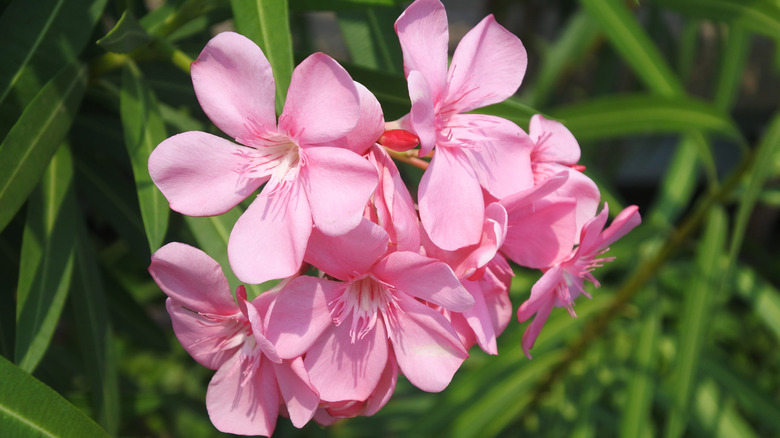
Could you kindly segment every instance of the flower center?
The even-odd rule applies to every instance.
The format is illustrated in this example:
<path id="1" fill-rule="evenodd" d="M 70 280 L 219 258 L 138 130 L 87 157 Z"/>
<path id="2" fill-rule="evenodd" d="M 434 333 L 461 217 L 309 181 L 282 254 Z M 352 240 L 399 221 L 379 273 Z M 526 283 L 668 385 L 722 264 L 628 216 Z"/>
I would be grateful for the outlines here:
<path id="1" fill-rule="evenodd" d="M 343 293 L 331 303 L 331 315 L 335 324 L 339 325 L 351 317 L 350 335 L 352 343 L 362 338 L 375 327 L 377 320 L 381 317 L 389 334 L 393 325 L 397 319 L 395 314 L 400 310 L 392 293 L 389 286 L 370 276 L 366 276 L 347 283 Z"/>

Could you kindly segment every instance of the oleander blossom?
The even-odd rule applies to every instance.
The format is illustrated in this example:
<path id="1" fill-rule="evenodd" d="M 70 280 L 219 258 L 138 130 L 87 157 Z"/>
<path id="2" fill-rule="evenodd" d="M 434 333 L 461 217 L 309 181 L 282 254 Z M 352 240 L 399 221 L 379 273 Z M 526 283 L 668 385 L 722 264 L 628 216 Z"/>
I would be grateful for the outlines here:
<path id="1" fill-rule="evenodd" d="M 305 59 L 293 72 L 286 102 L 277 124 L 275 113 L 275 88 L 271 67 L 260 48 L 240 34 L 224 32 L 211 39 L 191 67 L 195 92 L 204 111 L 217 127 L 240 144 L 203 132 L 185 132 L 163 141 L 150 155 L 149 168 L 152 179 L 169 201 L 172 209 L 192 217 L 223 214 L 265 184 L 261 192 L 235 224 L 229 240 L 228 253 L 232 269 L 241 281 L 252 283 L 291 276 L 299 269 L 313 225 L 328 235 L 342 234 L 359 225 L 365 205 L 376 187 L 377 177 L 374 167 L 351 149 L 344 139 L 354 130 L 361 116 L 360 91 L 344 69 L 328 56 L 317 52 Z M 257 248 L 274 248 L 273 252 Z"/>
<path id="2" fill-rule="evenodd" d="M 327 274 L 329 278 L 299 277 L 291 281 L 279 294 L 270 315 L 268 335 L 282 358 L 304 356 L 304 364 L 314 386 L 318 389 L 322 402 L 334 407 L 348 400 L 358 404 L 384 399 L 389 379 L 385 374 L 397 366 L 412 384 L 426 391 L 437 392 L 443 390 L 468 354 L 447 319 L 431 306 L 439 306 L 448 310 L 462 312 L 472 307 L 474 300 L 445 263 L 408 251 L 388 251 L 388 234 L 378 225 L 365 220 L 354 230 L 340 237 L 327 236 L 314 230 L 306 257 L 307 261 Z M 338 414 L 331 408 L 330 415 Z"/>
<path id="3" fill-rule="evenodd" d="M 550 266 L 532 288 L 530 297 L 518 308 L 518 321 L 523 322 L 535 315 L 534 319 L 523 334 L 522 347 L 529 360 L 531 356 L 529 352 L 554 306 L 566 308 L 572 317 L 576 316 L 573 309 L 574 301 L 580 294 L 591 298 L 583 286 L 586 280 L 598 287 L 599 283 L 591 272 L 604 263 L 612 261 L 614 257 L 602 257 L 611 244 L 640 224 L 641 220 L 637 206 L 629 206 L 619 213 L 610 226 L 604 229 L 608 216 L 608 206 L 606 202 L 601 212 L 583 226 L 578 246 L 569 254 Z"/>
<path id="4" fill-rule="evenodd" d="M 300 357 L 282 360 L 264 334 L 266 330 L 263 321 L 274 293 L 266 293 L 249 303 L 244 287 L 239 287 L 234 301 L 226 279 L 218 263 L 199 250 L 183 243 L 169 243 L 154 253 L 149 271 L 155 281 L 168 296 L 166 307 L 171 317 L 175 334 L 186 351 L 203 366 L 217 370 L 208 387 L 206 398 L 207 411 L 212 422 L 220 431 L 238 434 L 271 436 L 282 405 L 294 424 L 299 429 L 312 418 L 318 406 L 319 398 L 316 390 L 309 381 Z"/>
<path id="5" fill-rule="evenodd" d="M 447 64 L 448 28 L 446 12 L 440 0 L 417 0 L 405 10 L 396 22 L 395 27 L 402 47 L 405 71 L 412 105 L 410 113 L 397 123 L 419 136 L 421 157 L 436 150 L 419 186 L 419 205 L 421 221 L 431 240 L 443 250 L 454 250 L 477 243 L 481 239 L 485 205 L 482 189 L 498 199 L 533 185 L 533 178 L 530 166 L 531 140 L 525 132 L 512 122 L 499 117 L 465 113 L 478 108 L 502 101 L 511 96 L 521 84 L 527 63 L 526 51 L 518 38 L 497 23 L 492 15 L 486 17 L 463 37 L 454 53 L 449 70 Z"/>

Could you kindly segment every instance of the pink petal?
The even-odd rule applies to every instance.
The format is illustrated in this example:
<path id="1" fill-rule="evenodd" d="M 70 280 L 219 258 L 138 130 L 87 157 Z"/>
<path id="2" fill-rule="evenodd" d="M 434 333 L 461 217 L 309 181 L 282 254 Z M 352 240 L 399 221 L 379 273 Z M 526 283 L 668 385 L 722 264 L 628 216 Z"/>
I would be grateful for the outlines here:
<path id="1" fill-rule="evenodd" d="M 600 192 L 596 184 L 587 176 L 580 171 L 559 165 L 550 163 L 549 166 L 555 166 L 557 172 L 563 169 L 569 175 L 567 181 L 553 193 L 557 196 L 577 199 L 575 218 L 577 233 L 576 237 L 578 242 L 580 235 L 580 231 L 586 222 L 595 216 L 600 202 L 601 197 Z"/>
<path id="2" fill-rule="evenodd" d="M 356 87 L 360 98 L 360 117 L 354 129 L 348 134 L 340 139 L 334 141 L 333 143 L 338 146 L 352 151 L 360 155 L 366 154 L 371 147 L 382 137 L 385 129 L 385 124 L 382 109 L 377 99 L 366 87 L 359 83 L 355 82 Z"/>
<path id="3" fill-rule="evenodd" d="M 240 353 L 237 353 L 217 371 L 209 384 L 206 397 L 206 403 L 210 418 L 215 427 L 223 432 L 246 435 L 260 435 L 271 436 L 275 427 L 279 406 L 279 395 L 274 370 L 270 361 L 261 360 L 259 366 Z M 244 373 L 254 373 L 243 385 Z"/>
<path id="4" fill-rule="evenodd" d="M 618 214 L 607 229 L 604 230 L 601 234 L 602 243 L 598 246 L 601 248 L 606 248 L 617 240 L 619 239 L 641 223 L 641 217 L 638 211 L 638 207 L 634 205 L 627 207 Z M 607 210 L 607 206 L 605 202 L 605 210 Z"/>
<path id="5" fill-rule="evenodd" d="M 291 281 L 279 294 L 271 312 L 268 322 L 267 337 L 275 346 L 280 357 L 284 359 L 290 359 L 303 355 L 332 323 L 332 319 L 328 305 L 344 287 L 342 283 L 306 276 L 301 276 Z"/>
<path id="6" fill-rule="evenodd" d="M 446 250 L 453 250 L 478 243 L 481 237 L 484 220 L 484 200 L 476 176 L 465 155 L 459 149 L 439 148 L 422 178 L 419 188 L 419 206 L 422 225 L 435 245 Z"/>
<path id="7" fill-rule="evenodd" d="M 293 70 L 290 86 L 282 114 L 279 120 L 279 131 L 283 132 L 301 147 L 329 143 L 346 135 L 355 128 L 361 113 L 359 96 L 354 82 L 346 71 L 333 59 L 322 53 L 315 53 L 307 58 Z"/>
<path id="8" fill-rule="evenodd" d="M 444 94 L 446 87 L 446 79 L 448 58 L 448 39 L 449 41 L 447 18 L 444 6 L 437 0 L 418 0 L 411 4 L 396 21 L 395 26 L 403 53 L 405 75 L 409 76 L 411 71 L 416 70 L 421 72 L 431 88 L 431 93 L 435 101 Z"/>
<path id="9" fill-rule="evenodd" d="M 377 223 L 389 233 L 390 243 L 397 251 L 419 251 L 420 243 L 419 219 L 410 194 L 394 162 L 383 148 L 375 145 L 370 151 L 368 157 L 369 161 L 373 163 L 379 172 L 379 182 L 373 200 L 377 215 Z"/>
<path id="10" fill-rule="evenodd" d="M 201 132 L 193 131 L 179 134 L 165 140 L 157 146 L 150 156 L 148 165 L 150 175 L 155 184 L 169 201 L 171 209 L 189 216 L 210 216 L 222 214 L 234 207 L 257 189 L 265 180 L 244 177 L 237 171 L 246 160 L 240 156 L 240 151 L 254 151 L 216 136 Z"/>
<path id="11" fill-rule="evenodd" d="M 504 244 L 501 248 L 502 252 L 514 262 L 524 267 L 541 269 L 549 266 L 571 253 L 575 242 L 576 230 L 575 216 L 576 200 L 569 198 L 560 198 L 554 197 L 537 202 L 526 208 L 508 208 L 509 214 L 509 226 Z"/>
<path id="12" fill-rule="evenodd" d="M 312 384 L 319 390 L 321 401 L 330 402 L 349 400 L 363 401 L 368 398 L 376 388 L 384 370 L 388 359 L 388 343 L 383 323 L 379 322 L 364 337 L 353 342 L 349 332 L 352 321 L 351 316 L 339 325 L 331 327 L 308 351 L 304 360 Z"/>
<path id="13" fill-rule="evenodd" d="M 443 307 L 449 310 L 460 312 L 467 310 L 474 304 L 473 298 L 463 287 L 451 268 L 441 261 L 429 258 L 413 252 L 395 252 L 388 255 L 377 263 L 371 272 L 378 279 L 392 286 L 394 289 Z"/>
<path id="14" fill-rule="evenodd" d="M 555 291 L 557 287 L 565 281 L 561 267 L 557 264 L 545 272 L 532 288 L 530 296 L 519 308 L 517 313 L 518 321 L 523 322 L 527 320 L 548 302 L 554 303 L 556 296 Z"/>
<path id="15" fill-rule="evenodd" d="M 513 34 L 497 23 L 492 15 L 489 15 L 463 37 L 454 53 L 449 71 L 448 80 L 449 87 L 445 101 L 448 108 L 460 113 L 503 101 L 514 94 L 520 85 L 527 67 L 527 54 L 520 40 Z"/>
<path id="16" fill-rule="evenodd" d="M 271 67 L 260 48 L 244 36 L 231 32 L 223 32 L 211 39 L 191 67 L 191 73 L 194 89 L 201 106 L 212 122 L 224 132 L 238 141 L 247 144 L 260 133 L 269 132 L 276 132 L 275 89 Z"/>
<path id="17" fill-rule="evenodd" d="M 376 168 L 364 158 L 348 150 L 328 147 L 309 148 L 305 152 L 306 164 L 301 171 L 301 176 L 311 208 L 311 213 L 314 224 L 319 230 L 328 235 L 340 235 L 357 227 L 361 220 L 366 206 L 376 187 L 378 177 Z"/>
<path id="18" fill-rule="evenodd" d="M 529 134 L 535 145 L 533 156 L 533 161 L 550 162 L 566 165 L 574 165 L 579 161 L 581 152 L 577 141 L 568 129 L 560 122 L 553 120 L 549 120 L 538 114 L 531 118 L 529 126 Z"/>
<path id="19" fill-rule="evenodd" d="M 355 275 L 368 273 L 374 264 L 388 249 L 388 236 L 383 228 L 365 219 L 355 229 L 343 235 L 335 237 L 327 236 L 317 229 L 313 230 L 305 256 L 306 261 L 332 277 L 345 281 L 351 280 Z"/>
<path id="20" fill-rule="evenodd" d="M 246 310 L 246 316 L 250 323 L 252 334 L 259 350 L 271 361 L 275 363 L 281 363 L 282 361 L 277 352 L 274 346 L 274 344 L 267 339 L 263 331 L 263 319 L 256 307 L 252 304 L 245 301 L 245 297 L 243 297 L 238 300 L 242 300 Z"/>
<path id="21" fill-rule="evenodd" d="M 166 301 L 166 308 L 171 318 L 174 333 L 182 346 L 195 361 L 207 368 L 216 370 L 236 352 L 243 338 L 237 335 L 246 330 L 245 325 L 241 323 L 241 314 L 237 313 L 233 318 L 216 319 L 203 316 L 178 304 L 169 297 Z"/>
<path id="22" fill-rule="evenodd" d="M 526 133 L 512 122 L 499 117 L 473 114 L 453 115 L 448 122 L 454 139 L 458 141 L 476 147 L 463 149 L 481 184 L 490 194 L 499 199 L 532 187 L 534 182 L 530 159 L 532 144 Z"/>
<path id="23" fill-rule="evenodd" d="M 311 212 L 305 195 L 298 181 L 292 181 L 286 186 L 270 193 L 266 187 L 238 220 L 232 230 L 228 244 L 228 254 L 231 267 L 236 276 L 245 283 L 261 283 L 268 280 L 292 276 L 300 268 L 312 226 Z"/>
<path id="24" fill-rule="evenodd" d="M 172 242 L 160 248 L 153 254 L 149 272 L 158 285 L 176 304 L 197 312 L 220 315 L 234 315 L 240 311 L 234 301 L 227 281 L 219 264 L 201 250 L 182 243 Z"/>
<path id="25" fill-rule="evenodd" d="M 319 397 L 317 391 L 310 383 L 301 357 L 290 361 L 286 361 L 282 364 L 274 364 L 273 366 L 281 395 L 285 402 L 288 413 L 292 422 L 295 427 L 300 428 L 304 426 L 313 416 L 319 404 Z"/>
<path id="26" fill-rule="evenodd" d="M 436 145 L 438 134 L 436 123 L 435 105 L 434 96 L 430 87 L 426 79 L 421 72 L 414 70 L 409 73 L 407 78 L 410 98 L 411 102 L 411 108 L 408 121 L 412 130 L 419 139 L 420 147 L 419 155 L 424 156 L 430 153 Z"/>
<path id="27" fill-rule="evenodd" d="M 497 335 L 494 329 L 494 325 L 490 315 L 480 283 L 471 281 L 464 281 L 463 283 L 466 289 L 470 292 L 474 299 L 474 306 L 462 314 L 472 330 L 479 345 L 486 353 L 494 355 L 498 354 L 496 340 Z"/>
<path id="28" fill-rule="evenodd" d="M 398 304 L 403 312 L 400 316 L 401 320 L 390 335 L 395 357 L 402 372 L 412 384 L 425 391 L 438 393 L 446 387 L 461 364 L 468 356 L 457 335 L 444 316 L 434 310 L 403 294 L 398 294 Z"/>
<path id="29" fill-rule="evenodd" d="M 374 391 L 367 401 L 361 414 L 363 416 L 372 416 L 377 412 L 388 402 L 392 395 L 396 386 L 398 374 L 398 366 L 393 356 L 389 357 L 384 371 Z"/>
<path id="30" fill-rule="evenodd" d="M 528 359 L 532 359 L 530 353 L 530 349 L 534 347 L 535 342 L 551 312 L 555 301 L 554 297 L 546 297 L 546 300 L 542 302 L 536 312 L 536 316 L 526 329 L 523 335 L 521 343 L 524 352 Z"/>

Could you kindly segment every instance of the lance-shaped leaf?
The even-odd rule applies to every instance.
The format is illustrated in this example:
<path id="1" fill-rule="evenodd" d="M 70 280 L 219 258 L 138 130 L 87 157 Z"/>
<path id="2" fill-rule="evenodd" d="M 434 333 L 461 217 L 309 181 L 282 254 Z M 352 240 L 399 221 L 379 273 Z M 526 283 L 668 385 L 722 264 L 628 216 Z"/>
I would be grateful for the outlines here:
<path id="1" fill-rule="evenodd" d="M 23 237 L 17 297 L 15 361 L 24 371 L 33 372 L 46 351 L 61 314 L 70 285 L 74 259 L 74 219 L 76 203 L 72 185 L 73 177 L 72 161 L 69 149 L 62 145 L 49 165 L 38 187 L 29 200 L 26 224 Z"/>
<path id="2" fill-rule="evenodd" d="M 108 0 L 41 0 L 35 2 L 34 7 L 27 0 L 16 0 L 9 3 L 0 17 L 0 39 L 3 49 L 3 60 L 0 64 L 0 104 L 8 97 L 11 90 L 23 75 L 35 75 L 40 84 L 48 81 L 52 74 L 58 71 L 69 61 L 73 61 L 84 48 Z"/>
<path id="3" fill-rule="evenodd" d="M 151 89 L 147 86 L 136 67 L 132 65 L 126 65 L 123 70 L 122 85 L 120 96 L 120 112 L 126 145 L 132 165 L 141 212 L 148 241 L 152 252 L 161 246 L 167 229 L 169 213 L 168 202 L 152 181 L 148 171 L 148 159 L 154 148 L 167 137 L 165 127 L 159 112 L 157 101 Z"/>
<path id="4" fill-rule="evenodd" d="M 86 84 L 86 71 L 81 64 L 71 64 L 51 80 L 33 99 L 0 145 L 0 223 L 0 231 L 8 224 L 35 187 L 50 160 L 68 131 L 83 96 Z"/>
<path id="5" fill-rule="evenodd" d="M 687 0 L 683 1 L 673 0 L 656 0 L 658 4 L 695 17 L 715 20 L 743 26 L 747 29 L 775 39 L 780 41 L 780 4 L 771 0 Z"/>
<path id="6" fill-rule="evenodd" d="M 699 100 L 683 97 L 668 98 L 650 95 L 622 96 L 593 99 L 586 102 L 556 109 L 551 111 L 554 116 L 562 120 L 579 141 L 602 139 L 641 133 L 683 133 L 695 129 L 723 134 L 735 138 L 740 138 L 740 132 L 728 115 L 711 105 Z"/>
<path id="7" fill-rule="evenodd" d="M 73 438 L 91 437 L 98 438 L 111 436 L 87 416 L 52 389 L 0 356 L 0 417 L 0 437 L 52 437 Z"/>
<path id="8" fill-rule="evenodd" d="M 118 53 L 127 53 L 133 50 L 150 43 L 154 39 L 141 25 L 135 17 L 130 9 L 126 9 L 122 14 L 116 25 L 102 38 L 96 43 L 108 51 Z"/>

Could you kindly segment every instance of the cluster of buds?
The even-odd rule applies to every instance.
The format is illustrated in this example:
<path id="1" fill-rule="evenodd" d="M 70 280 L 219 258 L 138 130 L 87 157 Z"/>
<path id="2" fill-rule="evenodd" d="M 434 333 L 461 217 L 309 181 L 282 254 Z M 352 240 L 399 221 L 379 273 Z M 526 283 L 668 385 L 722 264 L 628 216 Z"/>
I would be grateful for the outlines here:
<path id="1" fill-rule="evenodd" d="M 581 152 L 575 138 L 561 123 L 534 115 L 527 132 L 504 118 L 471 113 L 475 109 L 507 99 L 519 88 L 528 62 L 522 42 L 488 16 L 462 38 L 449 64 L 447 16 L 439 0 L 416 0 L 396 21 L 411 102 L 410 112 L 399 120 L 386 123 L 378 100 L 328 55 L 312 54 L 295 68 L 283 110 L 277 121 L 273 72 L 261 49 L 240 34 L 225 32 L 211 39 L 191 68 L 195 93 L 208 118 L 235 142 L 203 132 L 183 132 L 162 142 L 149 158 L 149 173 L 174 210 L 190 216 L 220 215 L 261 189 L 234 226 L 227 246 L 231 270 L 247 285 L 281 278 L 279 285 L 249 301 L 243 286 L 233 295 L 219 264 L 197 248 L 171 242 L 154 253 L 149 271 L 168 298 L 166 305 L 178 340 L 197 362 L 217 371 L 209 385 L 206 402 L 210 418 L 220 431 L 242 434 L 272 435 L 278 415 L 287 416 L 299 428 L 312 419 L 325 426 L 341 418 L 374 415 L 392 396 L 399 373 L 423 391 L 442 392 L 475 344 L 489 354 L 498 354 L 496 340 L 513 317 L 508 292 L 513 273 L 509 261 L 543 273 L 516 314 L 521 323 L 535 315 L 521 342 L 527 355 L 553 307 L 566 307 L 573 316 L 573 300 L 585 292 L 585 279 L 599 286 L 590 271 L 609 259 L 601 256 L 609 245 L 641 222 L 636 206 L 624 209 L 606 229 L 607 204 L 599 211 L 600 191 L 577 163 Z M 416 163 L 425 168 L 415 204 L 388 150 L 410 156 L 418 145 Z"/>

